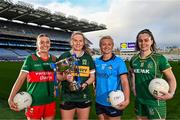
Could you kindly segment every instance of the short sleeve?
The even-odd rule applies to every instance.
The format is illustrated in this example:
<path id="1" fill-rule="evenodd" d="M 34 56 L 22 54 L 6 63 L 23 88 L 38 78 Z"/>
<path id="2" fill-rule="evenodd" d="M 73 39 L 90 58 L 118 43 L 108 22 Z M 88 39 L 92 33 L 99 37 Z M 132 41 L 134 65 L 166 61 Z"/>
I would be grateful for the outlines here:
<path id="1" fill-rule="evenodd" d="M 31 61 L 31 56 L 28 56 L 25 60 L 22 66 L 21 70 L 27 72 L 31 71 L 30 70 L 31 65 L 30 64 L 32 60 Z"/>
<path id="2" fill-rule="evenodd" d="M 168 61 L 166 57 L 162 55 L 159 57 L 159 67 L 160 71 L 163 71 L 171 67 L 171 66 Z"/>
<path id="3" fill-rule="evenodd" d="M 90 69 L 91 70 L 95 69 L 95 64 L 92 57 L 90 55 L 89 57 L 89 61 L 90 67 L 89 65 Z"/>
<path id="4" fill-rule="evenodd" d="M 124 74 L 128 73 L 126 65 L 124 61 L 120 58 L 119 61 L 119 72 L 118 70 L 119 74 Z"/>

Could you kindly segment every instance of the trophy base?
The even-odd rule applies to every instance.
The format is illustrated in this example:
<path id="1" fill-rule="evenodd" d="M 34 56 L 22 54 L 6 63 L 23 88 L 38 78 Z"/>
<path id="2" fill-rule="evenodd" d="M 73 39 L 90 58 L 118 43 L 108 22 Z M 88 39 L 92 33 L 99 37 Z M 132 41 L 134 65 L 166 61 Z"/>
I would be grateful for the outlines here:
<path id="1" fill-rule="evenodd" d="M 76 81 L 72 81 L 74 82 L 70 82 L 69 85 L 69 90 L 72 92 L 80 91 L 81 87 L 78 85 Z"/>

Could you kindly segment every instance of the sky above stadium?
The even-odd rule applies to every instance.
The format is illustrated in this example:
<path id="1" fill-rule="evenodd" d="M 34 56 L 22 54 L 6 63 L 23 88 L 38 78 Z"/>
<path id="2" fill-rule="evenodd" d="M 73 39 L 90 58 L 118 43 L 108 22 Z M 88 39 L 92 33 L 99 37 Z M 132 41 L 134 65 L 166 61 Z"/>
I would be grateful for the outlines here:
<path id="1" fill-rule="evenodd" d="M 39 6 L 48 8 L 52 13 L 58 11 L 66 14 L 66 16 L 72 15 L 78 17 L 78 19 L 84 18 L 90 21 L 94 21 L 100 24 L 104 24 L 107 26 L 107 30 L 103 30 L 99 31 L 85 33 L 86 37 L 93 43 L 92 47 L 98 48 L 100 38 L 105 35 L 111 35 L 115 42 L 115 48 L 119 47 L 120 43 L 125 42 L 135 42 L 137 33 L 141 30 L 146 28 L 150 29 L 153 33 L 158 46 L 162 48 L 170 46 L 175 46 L 180 47 L 180 0 L 22 0 L 25 2 L 33 4 L 34 8 L 36 8 Z M 17 2 L 17 0 L 12 1 Z"/>

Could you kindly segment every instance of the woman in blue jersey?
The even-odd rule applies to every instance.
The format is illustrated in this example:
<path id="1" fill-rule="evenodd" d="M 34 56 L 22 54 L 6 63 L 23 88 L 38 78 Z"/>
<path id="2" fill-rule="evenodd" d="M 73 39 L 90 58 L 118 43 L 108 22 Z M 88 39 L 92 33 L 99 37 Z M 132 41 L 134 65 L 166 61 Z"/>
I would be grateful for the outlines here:
<path id="1" fill-rule="evenodd" d="M 131 58 L 130 65 L 131 69 L 130 70 L 131 73 L 132 87 L 133 92 L 136 98 L 135 103 L 135 107 L 137 118 L 138 120 L 153 119 L 165 119 L 166 117 L 166 105 L 165 100 L 172 99 L 176 89 L 176 80 L 169 63 L 166 58 L 162 55 L 158 53 L 156 53 L 156 44 L 153 35 L 151 31 L 147 29 L 143 29 L 145 30 L 140 31 L 137 36 L 136 39 L 136 50 L 140 52 L 139 53 Z M 170 87 L 168 93 L 162 93 L 163 95 L 158 97 L 154 96 L 151 95 L 148 89 L 149 84 L 152 79 L 156 78 L 160 78 L 164 75 Z"/>
<path id="2" fill-rule="evenodd" d="M 121 119 L 120 115 L 121 116 L 123 111 L 127 106 L 129 103 L 129 86 L 127 76 L 127 69 L 124 61 L 119 57 L 118 57 L 113 53 L 112 52 L 114 44 L 113 39 L 110 37 L 112 36 L 105 36 L 101 38 L 99 43 L 102 54 L 102 56 L 101 57 L 96 59 L 95 61 L 96 71 L 96 79 L 95 83 L 96 97 L 96 115 L 97 113 L 99 119 L 102 120 L 107 119 L 112 120 L 110 119 L 116 120 Z M 111 106 L 111 104 L 109 100 L 109 94 L 111 91 L 115 91 L 118 90 L 122 90 L 124 94 L 125 98 L 126 99 L 115 108 Z"/>

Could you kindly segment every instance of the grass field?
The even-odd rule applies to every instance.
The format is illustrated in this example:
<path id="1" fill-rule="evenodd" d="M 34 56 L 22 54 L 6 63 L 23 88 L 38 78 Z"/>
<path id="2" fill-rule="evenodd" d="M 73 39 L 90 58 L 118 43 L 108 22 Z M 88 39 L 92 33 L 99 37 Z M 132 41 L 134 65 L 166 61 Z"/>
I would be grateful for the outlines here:
<path id="1" fill-rule="evenodd" d="M 20 62 L 0 62 L 0 119 L 22 119 L 20 120 L 25 119 L 24 112 L 24 111 L 19 112 L 15 112 L 10 110 L 7 103 L 7 99 L 11 90 L 12 87 L 19 73 L 20 67 L 21 69 L 22 63 Z M 175 96 L 173 99 L 168 101 L 167 104 L 167 109 L 168 107 L 167 114 L 167 119 L 180 119 L 180 90 L 178 86 L 179 85 L 180 75 L 180 63 L 175 62 L 171 62 L 172 68 L 173 66 L 173 71 L 176 77 L 177 81 L 177 88 Z M 134 103 L 134 98 L 131 94 L 131 100 L 130 104 L 126 109 L 124 112 L 123 117 L 123 119 L 135 119 L 134 108 L 133 108 L 134 106 L 133 101 Z M 97 119 L 97 117 L 95 113 L 94 105 L 93 103 L 90 115 L 90 119 Z M 56 119 L 59 119 L 60 117 L 59 113 L 59 109 L 57 109 L 57 112 Z M 25 84 L 21 90 L 25 90 L 26 85 Z M 56 99 L 56 100 L 58 104 L 59 98 Z"/>

